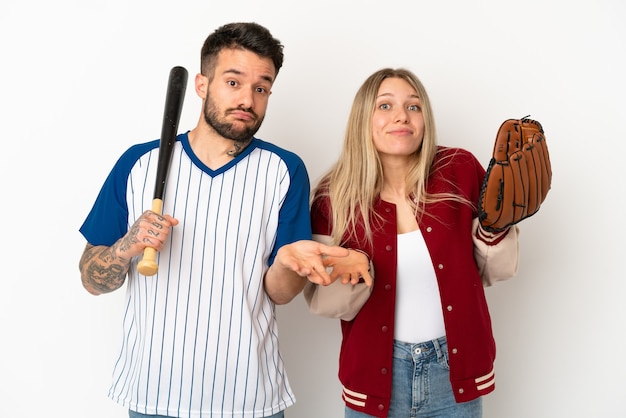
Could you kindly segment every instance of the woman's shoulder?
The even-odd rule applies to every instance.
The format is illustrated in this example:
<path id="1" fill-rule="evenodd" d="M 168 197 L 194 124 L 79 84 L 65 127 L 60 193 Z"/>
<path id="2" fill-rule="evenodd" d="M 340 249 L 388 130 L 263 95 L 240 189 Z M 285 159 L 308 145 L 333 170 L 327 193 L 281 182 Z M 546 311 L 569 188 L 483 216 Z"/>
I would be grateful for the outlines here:
<path id="1" fill-rule="evenodd" d="M 330 201 L 329 192 L 329 183 L 330 181 L 327 175 L 321 179 L 315 187 L 312 192 L 312 204 L 317 206 L 321 206 L 323 205 L 328 206 Z"/>
<path id="2" fill-rule="evenodd" d="M 468 150 L 464 148 L 447 146 L 441 145 L 437 145 L 437 155 L 448 156 L 469 156 L 474 157 L 474 155 Z"/>
<path id="3" fill-rule="evenodd" d="M 469 163 L 475 164 L 479 162 L 473 153 L 466 149 L 458 147 L 452 147 L 440 145 L 437 148 L 437 152 L 434 159 L 433 165 L 435 166 L 443 164 L 455 164 L 453 165 L 461 164 L 461 165 Z"/>

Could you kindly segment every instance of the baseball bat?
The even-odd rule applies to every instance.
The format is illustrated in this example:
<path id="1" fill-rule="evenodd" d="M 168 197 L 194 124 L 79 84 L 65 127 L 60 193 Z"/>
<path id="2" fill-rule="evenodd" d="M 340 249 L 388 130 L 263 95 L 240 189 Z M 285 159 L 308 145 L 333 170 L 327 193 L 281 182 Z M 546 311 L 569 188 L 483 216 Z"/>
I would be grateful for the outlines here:
<path id="1" fill-rule="evenodd" d="M 162 215 L 165 186 L 169 170 L 172 153 L 176 140 L 178 124 L 182 110 L 187 83 L 188 73 L 186 69 L 179 66 L 171 68 L 169 76 L 162 125 L 155 185 L 152 206 L 152 211 Z M 145 247 L 142 260 L 138 263 L 138 271 L 145 276 L 153 276 L 158 270 L 158 265 L 156 261 L 156 250 L 151 247 Z"/>

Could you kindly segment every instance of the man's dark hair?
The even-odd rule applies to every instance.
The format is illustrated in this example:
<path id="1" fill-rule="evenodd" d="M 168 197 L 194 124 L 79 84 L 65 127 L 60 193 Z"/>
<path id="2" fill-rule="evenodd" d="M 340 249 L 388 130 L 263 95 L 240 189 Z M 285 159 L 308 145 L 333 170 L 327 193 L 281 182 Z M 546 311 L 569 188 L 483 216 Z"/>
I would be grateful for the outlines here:
<path id="1" fill-rule="evenodd" d="M 278 39 L 274 38 L 269 30 L 259 24 L 252 22 L 228 23 L 220 27 L 207 37 L 203 45 L 201 52 L 201 70 L 202 74 L 212 79 L 213 77 L 218 55 L 221 50 L 227 48 L 236 48 L 248 50 L 262 57 L 269 58 L 273 61 L 277 75 L 283 63 L 283 46 Z"/>

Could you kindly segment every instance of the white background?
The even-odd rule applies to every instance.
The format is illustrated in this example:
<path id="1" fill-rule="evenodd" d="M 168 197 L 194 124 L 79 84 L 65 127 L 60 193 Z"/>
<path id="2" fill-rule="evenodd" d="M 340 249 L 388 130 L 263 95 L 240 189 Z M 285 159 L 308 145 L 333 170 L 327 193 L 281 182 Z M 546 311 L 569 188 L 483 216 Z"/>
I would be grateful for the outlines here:
<path id="1" fill-rule="evenodd" d="M 82 289 L 77 264 L 85 243 L 78 230 L 114 160 L 131 144 L 159 138 L 168 70 L 177 64 L 188 68 L 190 79 L 180 130 L 194 127 L 201 103 L 190 84 L 198 69 L 200 48 L 206 36 L 218 26 L 231 21 L 253 20 L 267 26 L 285 45 L 286 59 L 271 96 L 267 118 L 257 136 L 297 152 L 305 160 L 314 183 L 337 157 L 350 104 L 359 85 L 371 73 L 385 66 L 405 66 L 420 75 L 432 98 L 441 144 L 467 148 L 487 165 L 497 129 L 503 120 L 530 115 L 544 125 L 553 166 L 552 190 L 538 214 L 521 223 L 522 260 L 518 277 L 487 290 L 498 348 L 496 391 L 485 398 L 485 418 L 624 417 L 626 319 L 624 259 L 625 100 L 626 5 L 619 0 L 441 1 L 406 0 L 386 1 L 235 1 L 15 0 L 3 2 L 0 18 L 0 120 L 3 131 L 0 166 L 2 237 L 0 303 L 0 417 L 17 418 L 48 416 L 107 418 L 128 416 L 124 409 L 105 398 L 119 337 L 123 291 L 95 298 Z M 286 414 L 292 418 L 343 417 L 337 373 L 339 323 L 309 315 L 301 295 L 292 304 L 278 308 L 282 349 L 298 402 Z"/>

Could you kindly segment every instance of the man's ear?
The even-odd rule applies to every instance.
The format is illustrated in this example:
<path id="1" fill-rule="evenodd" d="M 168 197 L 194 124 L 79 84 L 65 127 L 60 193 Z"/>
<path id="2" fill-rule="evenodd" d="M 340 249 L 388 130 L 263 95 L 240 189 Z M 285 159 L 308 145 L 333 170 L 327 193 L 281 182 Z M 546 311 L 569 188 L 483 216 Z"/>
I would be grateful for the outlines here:
<path id="1" fill-rule="evenodd" d="M 208 77 L 205 76 L 200 73 L 198 73 L 195 77 L 195 89 L 196 93 L 200 98 L 204 100 L 206 98 L 208 90 L 208 83 L 209 85 Z"/>

